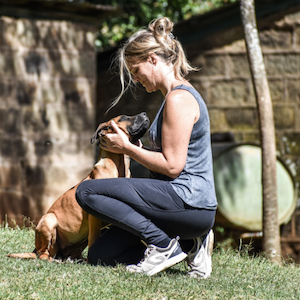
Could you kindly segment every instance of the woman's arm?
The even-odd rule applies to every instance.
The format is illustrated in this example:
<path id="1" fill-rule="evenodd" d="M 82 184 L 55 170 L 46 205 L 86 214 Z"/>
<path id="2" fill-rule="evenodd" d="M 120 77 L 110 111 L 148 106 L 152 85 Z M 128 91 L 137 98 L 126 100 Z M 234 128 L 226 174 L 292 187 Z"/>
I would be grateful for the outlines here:
<path id="1" fill-rule="evenodd" d="M 162 134 L 162 152 L 156 152 L 147 150 L 130 143 L 126 135 L 114 124 L 113 126 L 116 133 L 106 135 L 101 142 L 101 147 L 109 151 L 117 153 L 123 153 L 128 155 L 133 159 L 152 171 L 166 175 L 172 178 L 176 178 L 181 172 L 185 166 L 190 138 L 194 123 L 200 118 L 200 111 L 199 106 L 196 100 L 189 92 L 182 90 L 174 90 L 169 94 L 165 103 L 163 114 Z"/>

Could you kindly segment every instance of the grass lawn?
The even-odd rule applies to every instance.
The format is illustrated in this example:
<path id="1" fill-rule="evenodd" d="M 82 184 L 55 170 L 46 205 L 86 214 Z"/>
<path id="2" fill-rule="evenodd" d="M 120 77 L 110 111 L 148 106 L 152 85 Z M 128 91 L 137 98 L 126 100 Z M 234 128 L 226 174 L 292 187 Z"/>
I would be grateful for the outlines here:
<path id="1" fill-rule="evenodd" d="M 22 260 L 5 257 L 8 253 L 31 252 L 34 247 L 34 231 L 30 229 L 15 229 L 0 227 L 0 299 L 85 299 L 131 299 L 157 299 L 161 300 L 174 299 L 220 299 L 224 300 L 235 299 L 282 299 L 287 300 L 300 299 L 300 270 L 298 265 L 292 264 L 284 264 L 280 266 L 269 262 L 261 256 L 257 257 L 249 257 L 245 251 L 225 250 L 220 246 L 215 249 L 213 255 L 213 274 L 206 280 L 190 279 L 187 275 L 187 269 L 185 264 L 181 263 L 152 277 L 136 274 L 129 274 L 122 265 L 115 268 L 105 267 L 95 267 L 82 263 L 74 263 L 68 262 L 60 263 L 37 260 Z"/>

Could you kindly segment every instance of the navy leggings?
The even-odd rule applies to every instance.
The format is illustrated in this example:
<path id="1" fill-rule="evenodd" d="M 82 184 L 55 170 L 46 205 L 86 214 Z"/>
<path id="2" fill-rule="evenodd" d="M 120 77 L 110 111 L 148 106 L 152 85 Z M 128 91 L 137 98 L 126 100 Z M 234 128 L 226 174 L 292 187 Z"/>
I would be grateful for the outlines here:
<path id="1" fill-rule="evenodd" d="M 212 227 L 214 223 L 215 211 L 195 208 L 188 205 L 177 195 L 168 181 L 142 178 L 114 178 L 112 179 L 88 180 L 81 183 L 78 187 L 76 193 L 76 198 L 79 204 L 85 211 L 106 222 L 110 223 L 114 226 L 102 235 L 89 251 L 89 261 L 96 264 L 99 259 L 103 263 L 112 265 L 112 261 L 123 263 L 131 263 L 135 256 L 138 257 L 143 251 L 144 247 L 140 240 L 142 240 L 147 244 L 153 244 L 159 247 L 166 247 L 171 239 L 179 235 L 182 240 L 190 240 L 196 237 L 205 235 Z M 136 249 L 136 255 L 134 255 Z"/>

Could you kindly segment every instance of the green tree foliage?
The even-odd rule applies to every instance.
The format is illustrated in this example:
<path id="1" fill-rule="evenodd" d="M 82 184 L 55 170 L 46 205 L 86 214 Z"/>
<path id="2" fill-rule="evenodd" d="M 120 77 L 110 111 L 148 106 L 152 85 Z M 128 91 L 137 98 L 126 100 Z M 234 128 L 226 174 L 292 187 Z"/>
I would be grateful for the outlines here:
<path id="1" fill-rule="evenodd" d="M 226 4 L 235 2 L 238 0 L 112 0 L 114 1 L 104 0 L 100 1 L 94 0 L 93 2 L 101 2 L 101 4 L 107 4 L 116 6 L 120 8 L 121 12 L 119 15 L 107 19 L 99 30 L 97 38 L 96 45 L 100 51 L 108 47 L 114 46 L 123 39 L 131 35 L 139 29 L 145 27 L 153 19 L 163 16 L 167 16 L 175 23 L 184 20 L 186 20 L 195 15 L 202 14 L 211 10 L 217 8 Z"/>

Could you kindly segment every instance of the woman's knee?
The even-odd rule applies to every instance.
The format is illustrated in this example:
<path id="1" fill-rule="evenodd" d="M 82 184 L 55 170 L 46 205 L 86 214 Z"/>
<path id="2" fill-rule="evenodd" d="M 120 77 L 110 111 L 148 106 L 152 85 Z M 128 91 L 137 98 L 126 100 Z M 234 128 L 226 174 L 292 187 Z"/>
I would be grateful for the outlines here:
<path id="1" fill-rule="evenodd" d="M 86 201 L 88 193 L 86 192 L 88 191 L 87 186 L 87 181 L 82 181 L 84 182 L 80 183 L 76 190 L 75 195 L 75 197 L 79 205 L 83 208 L 86 206 Z"/>

